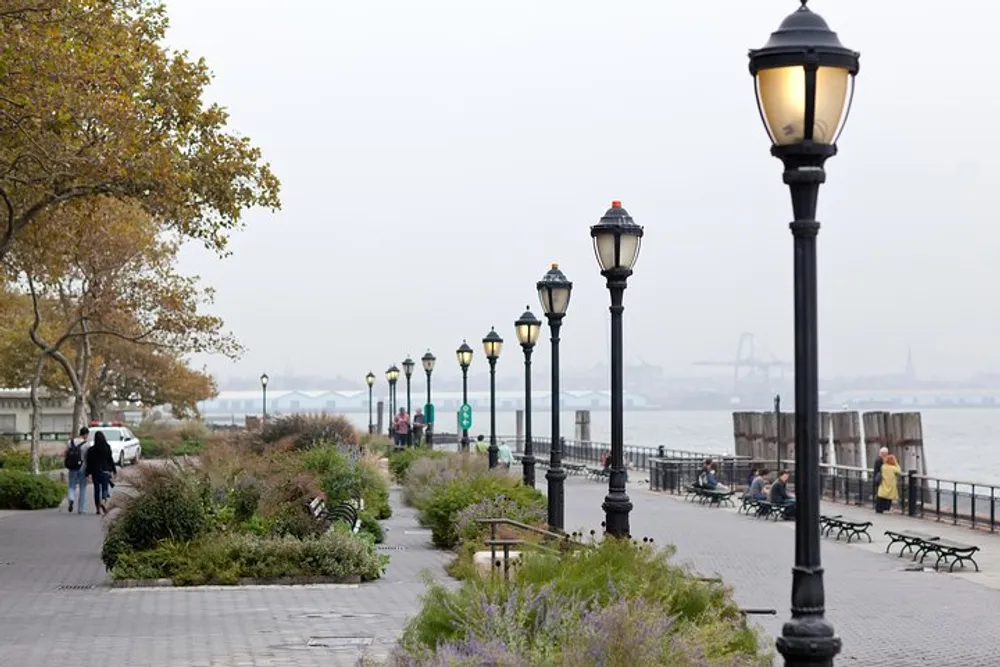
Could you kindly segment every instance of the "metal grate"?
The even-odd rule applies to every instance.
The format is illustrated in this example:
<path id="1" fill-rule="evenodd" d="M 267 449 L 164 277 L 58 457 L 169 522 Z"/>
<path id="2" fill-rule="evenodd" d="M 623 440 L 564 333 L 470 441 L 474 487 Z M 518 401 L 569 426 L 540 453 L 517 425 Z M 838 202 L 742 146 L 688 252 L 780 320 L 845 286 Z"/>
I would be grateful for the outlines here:
<path id="1" fill-rule="evenodd" d="M 406 546 L 396 545 L 376 545 L 376 551 L 400 551 L 408 549 Z"/>
<path id="2" fill-rule="evenodd" d="M 91 590 L 96 588 L 96 586 L 92 584 L 62 584 L 57 587 L 58 590 Z"/>

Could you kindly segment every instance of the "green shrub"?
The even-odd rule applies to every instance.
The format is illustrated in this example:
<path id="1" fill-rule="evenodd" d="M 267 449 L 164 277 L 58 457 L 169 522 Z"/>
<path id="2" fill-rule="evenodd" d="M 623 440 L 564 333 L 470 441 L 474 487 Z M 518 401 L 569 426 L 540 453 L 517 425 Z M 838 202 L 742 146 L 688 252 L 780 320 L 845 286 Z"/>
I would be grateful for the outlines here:
<path id="1" fill-rule="evenodd" d="M 441 457 L 421 458 L 412 463 L 406 475 L 406 482 L 403 488 L 403 501 L 410 506 L 422 510 L 432 493 L 438 488 L 454 479 L 476 477 L 487 474 L 489 470 L 486 457 L 479 456 L 468 453 L 448 453 Z"/>
<path id="2" fill-rule="evenodd" d="M 728 588 L 700 581 L 684 569 L 669 562 L 669 552 L 657 551 L 650 546 L 609 539 L 595 547 L 578 550 L 564 557 L 528 552 L 508 583 L 495 577 L 469 577 L 456 590 L 434 583 L 425 597 L 422 609 L 408 624 L 393 664 L 405 665 L 475 664 L 517 665 L 524 667 L 596 667 L 600 665 L 665 665 L 689 667 L 708 665 L 770 666 L 771 657 L 763 651 L 758 634 L 745 626 Z"/>
<path id="3" fill-rule="evenodd" d="M 241 523 L 247 521 L 256 514 L 261 497 L 261 490 L 256 480 L 248 475 L 238 479 L 230 494 L 230 502 L 233 508 L 233 520 Z"/>
<path id="4" fill-rule="evenodd" d="M 370 534 L 376 543 L 382 543 L 384 540 L 384 530 L 378 520 L 369 512 L 366 511 L 359 514 L 359 518 L 361 523 L 359 532 Z"/>
<path id="5" fill-rule="evenodd" d="M 391 517 L 391 507 L 389 503 L 389 485 L 380 472 L 363 462 L 350 460 L 332 445 L 321 445 L 308 450 L 303 455 L 303 464 L 305 468 L 317 474 L 326 497 L 327 506 L 331 508 L 339 503 L 350 502 L 359 498 L 363 500 L 366 508 L 378 519 L 385 519 Z"/>
<path id="6" fill-rule="evenodd" d="M 10 449 L 0 450 L 0 469 L 14 471 L 31 472 L 31 456 L 30 451 Z M 39 467 L 40 471 L 62 470 L 64 466 L 64 460 L 62 455 L 43 455 L 39 457 Z"/>
<path id="7" fill-rule="evenodd" d="M 208 487 L 195 472 L 172 466 L 142 469 L 134 482 L 137 492 L 133 495 L 122 494 L 116 497 L 115 504 L 121 507 L 121 512 L 115 516 L 108 529 L 108 535 L 115 533 L 113 548 L 106 549 L 103 555 L 106 566 L 111 568 L 122 555 L 121 545 L 135 551 L 151 549 L 163 540 L 190 541 L 196 539 L 210 526 Z"/>
<path id="8" fill-rule="evenodd" d="M 144 458 L 166 458 L 172 455 L 171 448 L 161 441 L 146 437 L 140 438 L 141 451 Z"/>
<path id="9" fill-rule="evenodd" d="M 50 508 L 59 506 L 68 491 L 63 483 L 51 479 L 44 475 L 34 475 L 24 472 L 4 469 L 0 471 L 0 509 L 18 510 L 22 509 L 27 510 Z"/>
<path id="10" fill-rule="evenodd" d="M 456 478 L 437 488 L 429 498 L 421 513 L 423 521 L 432 531 L 432 541 L 437 547 L 450 548 L 455 546 L 459 538 L 458 529 L 458 519 L 462 511 L 486 501 L 496 504 L 501 503 L 508 507 L 524 508 L 526 514 L 544 507 L 544 497 L 537 489 L 521 486 L 516 479 L 503 473 L 494 474 L 490 473 L 474 477 Z M 507 501 L 497 500 L 501 498 Z"/>
<path id="11" fill-rule="evenodd" d="M 410 467 L 418 460 L 424 458 L 438 459 L 446 457 L 446 453 L 438 450 L 434 450 L 423 448 L 416 447 L 399 450 L 392 452 L 389 456 L 389 469 L 394 479 L 401 484 L 405 484 Z"/>
<path id="12" fill-rule="evenodd" d="M 194 456 L 200 454 L 204 451 L 204 444 L 199 440 L 184 440 L 172 449 L 172 456 Z"/>
<path id="13" fill-rule="evenodd" d="M 342 578 L 357 575 L 364 581 L 380 578 L 388 561 L 387 557 L 377 553 L 371 540 L 335 531 L 314 539 L 277 538 L 240 534 L 214 536 L 191 543 L 166 541 L 147 551 L 131 551 L 122 553 L 111 570 L 112 578 L 119 579 L 172 578 L 176 585 L 237 584 L 241 577 L 271 579 L 286 577 L 331 577 Z"/>

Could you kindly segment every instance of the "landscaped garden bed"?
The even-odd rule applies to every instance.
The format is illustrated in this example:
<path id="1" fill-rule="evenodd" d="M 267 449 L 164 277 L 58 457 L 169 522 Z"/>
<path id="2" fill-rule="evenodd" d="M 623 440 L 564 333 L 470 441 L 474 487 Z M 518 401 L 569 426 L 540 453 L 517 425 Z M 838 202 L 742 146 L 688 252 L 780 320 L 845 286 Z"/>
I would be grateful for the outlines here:
<path id="1" fill-rule="evenodd" d="M 649 665 L 672 667 L 763 667 L 773 660 L 755 628 L 749 627 L 726 586 L 705 580 L 671 560 L 674 550 L 656 548 L 651 542 L 611 539 L 567 542 L 519 533 L 521 556 L 505 578 L 499 572 L 485 573 L 472 567 L 472 553 L 484 549 L 489 529 L 477 519 L 505 517 L 541 529 L 545 523 L 545 504 L 539 491 L 521 486 L 513 475 L 487 470 L 484 458 L 470 454 L 424 457 L 410 454 L 405 462 L 389 462 L 404 485 L 404 500 L 419 510 L 421 521 L 432 530 L 434 543 L 457 554 L 450 571 L 461 579 L 459 587 L 431 584 L 421 610 L 411 621 L 386 666 L 395 667 L 477 666 L 486 664 L 502 667 L 630 667 Z M 510 540 L 515 534 L 499 534 Z"/>
<path id="2" fill-rule="evenodd" d="M 355 432 L 339 417 L 296 418 L 300 431 L 279 422 L 262 434 L 244 433 L 210 442 L 196 462 L 172 461 L 140 467 L 131 476 L 132 488 L 115 495 L 101 556 L 114 580 L 134 585 L 147 581 L 183 585 L 259 583 L 355 583 L 379 578 L 389 559 L 374 548 L 383 535 L 379 520 L 390 517 L 388 478 L 381 471 L 377 457 L 360 446 Z M 358 508 L 358 528 L 314 513 L 309 504 L 318 497 L 330 509 L 348 501 Z"/>

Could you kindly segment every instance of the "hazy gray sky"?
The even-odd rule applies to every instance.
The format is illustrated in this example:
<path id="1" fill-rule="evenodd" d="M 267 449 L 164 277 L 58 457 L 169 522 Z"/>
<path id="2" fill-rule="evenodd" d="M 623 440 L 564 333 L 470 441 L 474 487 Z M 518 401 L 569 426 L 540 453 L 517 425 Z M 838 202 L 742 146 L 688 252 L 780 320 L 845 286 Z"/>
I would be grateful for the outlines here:
<path id="1" fill-rule="evenodd" d="M 646 230 L 643 248 L 626 296 L 626 357 L 685 373 L 696 358 L 732 358 L 740 330 L 755 332 L 759 344 L 783 358 L 792 359 L 792 266 L 789 198 L 755 107 L 745 51 L 762 45 L 797 1 L 511 0 L 502 3 L 461 0 L 366 0 L 362 2 L 291 0 L 168 0 L 171 45 L 207 58 L 217 77 L 209 94 L 232 110 L 232 125 L 261 145 L 283 182 L 284 209 L 276 215 L 253 211 L 224 262 L 192 249 L 183 264 L 218 289 L 217 311 L 250 350 L 238 365 L 211 359 L 208 366 L 221 375 L 294 372 L 357 376 L 432 348 L 442 372 L 457 373 L 453 351 L 466 336 L 484 367 L 479 341 L 494 324 L 508 342 L 499 367 L 514 372 L 513 322 L 527 303 L 540 316 L 534 284 L 556 260 L 576 286 L 563 332 L 564 363 L 589 366 L 606 358 L 607 293 L 593 257 L 588 229 L 617 198 Z M 995 85 L 995 6 L 985 0 L 954 0 L 945 6 L 925 0 L 812 0 L 810 7 L 825 17 L 846 45 L 863 53 L 855 104 L 820 198 L 820 353 L 823 375 L 900 371 L 911 343 L 920 373 L 954 375 L 1000 369 L 996 205 L 990 190 L 1000 178 L 993 128 L 1000 104 Z"/>

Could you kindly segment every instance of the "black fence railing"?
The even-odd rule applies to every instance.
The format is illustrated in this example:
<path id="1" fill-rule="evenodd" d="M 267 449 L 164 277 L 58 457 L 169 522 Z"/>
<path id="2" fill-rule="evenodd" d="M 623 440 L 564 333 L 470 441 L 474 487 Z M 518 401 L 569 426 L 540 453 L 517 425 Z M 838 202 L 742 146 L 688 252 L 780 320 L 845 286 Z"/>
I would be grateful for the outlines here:
<path id="1" fill-rule="evenodd" d="M 919 475 L 913 470 L 899 476 L 897 482 L 898 500 L 893 503 L 893 509 L 910 516 L 950 522 L 955 525 L 962 524 L 995 532 L 1000 529 L 1000 485 L 995 485 L 943 479 Z M 865 507 L 874 507 L 877 491 L 869 469 L 822 464 L 820 468 L 820 479 L 823 498 L 829 501 Z M 669 456 L 650 458 L 650 490 L 678 494 L 695 481 L 702 469 L 702 460 Z M 773 461 L 758 461 L 740 457 L 714 457 L 720 483 L 738 490 L 746 489 L 754 469 L 766 468 L 776 474 L 777 464 Z M 794 465 L 782 464 L 791 473 L 790 486 L 794 494 Z"/>
<path id="2" fill-rule="evenodd" d="M 651 463 L 654 459 L 665 457 L 701 462 L 706 458 L 712 458 L 717 455 L 700 452 L 672 449 L 664 447 L 643 447 L 626 445 L 623 452 L 626 466 L 634 470 L 652 470 Z M 598 442 L 569 440 L 562 438 L 563 459 L 569 461 L 596 465 L 601 465 L 604 456 L 610 454 L 611 444 Z M 532 437 L 534 456 L 539 457 L 549 457 L 551 453 L 551 438 Z M 514 443 L 516 438 L 509 436 L 502 437 L 510 443 Z"/>

